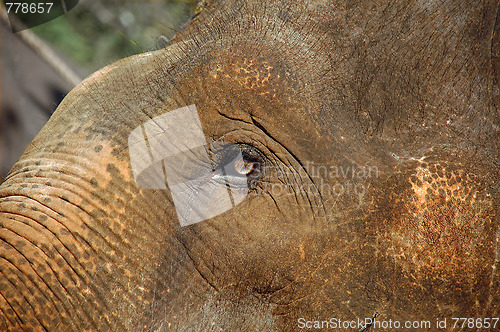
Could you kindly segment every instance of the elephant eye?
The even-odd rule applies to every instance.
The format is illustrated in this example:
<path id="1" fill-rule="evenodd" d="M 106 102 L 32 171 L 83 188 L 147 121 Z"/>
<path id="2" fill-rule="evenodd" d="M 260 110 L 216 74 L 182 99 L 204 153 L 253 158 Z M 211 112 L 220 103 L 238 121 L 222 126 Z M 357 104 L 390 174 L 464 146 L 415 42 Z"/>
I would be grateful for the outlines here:
<path id="1" fill-rule="evenodd" d="M 248 158 L 248 156 L 243 155 L 242 158 L 237 158 L 232 160 L 227 164 L 223 166 L 227 176 L 234 176 L 242 178 L 245 178 L 249 180 L 254 180 L 254 181 L 260 177 L 261 167 L 261 162 Z"/>
<path id="2" fill-rule="evenodd" d="M 215 169 L 219 169 L 223 170 L 225 180 L 231 184 L 237 186 L 247 186 L 251 190 L 255 185 L 257 180 L 261 178 L 263 167 L 264 159 L 259 151 L 253 147 L 248 145 L 232 144 L 229 144 L 222 146 L 215 152 L 214 157 Z"/>
<path id="3" fill-rule="evenodd" d="M 257 170 L 258 164 L 255 162 L 249 161 L 244 159 L 239 159 L 233 162 L 233 166 L 236 172 L 242 175 L 250 175 L 256 168 Z"/>

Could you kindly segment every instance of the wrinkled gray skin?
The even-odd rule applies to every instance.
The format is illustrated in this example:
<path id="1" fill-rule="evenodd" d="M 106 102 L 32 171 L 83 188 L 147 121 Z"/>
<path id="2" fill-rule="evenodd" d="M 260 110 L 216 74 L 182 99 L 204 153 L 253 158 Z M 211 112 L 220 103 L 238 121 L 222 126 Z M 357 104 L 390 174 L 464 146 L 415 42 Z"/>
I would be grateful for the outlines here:
<path id="1" fill-rule="evenodd" d="M 0 330 L 83 330 L 290 331 L 298 328 L 298 318 L 327 320 L 332 317 L 347 320 L 377 316 L 379 321 L 448 319 L 448 329 L 453 329 L 451 317 L 499 317 L 498 229 L 499 223 L 498 57 L 500 53 L 497 20 L 498 1 L 317 1 L 210 1 L 197 18 L 165 49 L 120 60 L 89 77 L 69 94 L 0 187 Z M 140 189 L 133 177 L 127 143 L 129 133 L 144 122 L 166 112 L 195 103 L 207 141 L 239 143 L 246 159 L 256 162 L 265 172 L 250 173 L 252 194 L 233 209 L 208 220 L 186 227 L 180 227 L 169 190 Z M 357 167 L 356 176 L 333 172 Z M 286 185 L 287 192 L 272 191 L 278 185 Z M 369 166 L 373 173 L 358 173 Z"/>

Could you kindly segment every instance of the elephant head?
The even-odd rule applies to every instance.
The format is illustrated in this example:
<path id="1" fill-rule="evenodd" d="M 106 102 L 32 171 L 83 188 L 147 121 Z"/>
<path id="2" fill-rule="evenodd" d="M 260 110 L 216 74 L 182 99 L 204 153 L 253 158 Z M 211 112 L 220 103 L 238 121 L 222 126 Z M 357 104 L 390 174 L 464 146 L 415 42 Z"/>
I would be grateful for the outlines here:
<path id="1" fill-rule="evenodd" d="M 456 1 L 234 1 L 213 1 L 164 49 L 129 57 L 101 69 L 72 90 L 11 171 L 0 189 L 0 329 L 9 331 L 202 330 L 287 331 L 304 327 L 365 329 L 389 322 L 436 329 L 438 321 L 448 318 L 448 329 L 453 329 L 452 317 L 490 318 L 499 317 L 499 250 L 498 59 L 497 1 L 470 2 Z"/>

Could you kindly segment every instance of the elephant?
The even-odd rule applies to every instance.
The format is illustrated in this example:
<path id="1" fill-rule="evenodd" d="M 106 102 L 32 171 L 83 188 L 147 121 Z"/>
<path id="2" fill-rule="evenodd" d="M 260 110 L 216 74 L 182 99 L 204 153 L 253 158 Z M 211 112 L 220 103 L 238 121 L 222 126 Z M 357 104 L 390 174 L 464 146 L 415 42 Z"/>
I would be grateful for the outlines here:
<path id="1" fill-rule="evenodd" d="M 499 328 L 500 306 L 499 267 L 499 116 L 500 30 L 497 1 L 419 0 L 412 1 L 250 0 L 204 0 L 192 22 L 164 48 L 122 59 L 92 74 L 68 94 L 0 186 L 0 331 L 277 331 L 340 329 L 362 331 L 377 329 L 474 330 Z M 200 199 L 209 212 L 196 219 L 184 218 L 178 207 L 194 212 Z M 170 156 L 156 154 L 167 145 L 178 150 Z M 177 201 L 183 193 L 190 199 L 186 206 Z M 195 139 L 197 148 L 187 149 Z M 230 197 L 230 207 L 221 202 Z"/>

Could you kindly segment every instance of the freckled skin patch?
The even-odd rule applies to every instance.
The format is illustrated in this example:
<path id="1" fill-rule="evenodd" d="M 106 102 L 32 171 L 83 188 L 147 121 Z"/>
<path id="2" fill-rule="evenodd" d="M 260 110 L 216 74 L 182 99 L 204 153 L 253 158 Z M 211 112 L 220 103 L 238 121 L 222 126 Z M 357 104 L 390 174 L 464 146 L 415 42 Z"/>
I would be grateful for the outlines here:
<path id="1" fill-rule="evenodd" d="M 460 288 L 469 287 L 475 279 L 469 276 L 490 273 L 491 269 L 495 239 L 495 227 L 492 196 L 485 188 L 484 181 L 480 181 L 478 176 L 457 164 L 449 164 L 445 162 L 418 162 L 414 168 L 403 172 L 394 180 L 399 182 L 392 187 L 390 216 L 381 223 L 387 256 L 392 257 L 407 274 L 419 279 L 441 279 Z"/>
<path id="2" fill-rule="evenodd" d="M 245 89 L 252 90 L 259 95 L 269 95 L 276 98 L 277 89 L 273 85 L 272 75 L 276 75 L 276 79 L 280 78 L 280 74 L 273 73 L 273 66 L 270 65 L 268 61 L 260 61 L 252 59 L 244 58 L 243 59 L 228 63 L 223 66 L 219 66 L 211 72 L 211 76 L 215 79 L 234 79 L 238 85 Z"/>
<path id="3" fill-rule="evenodd" d="M 250 89 L 265 88 L 270 84 L 269 80 L 271 77 L 271 71 L 273 67 L 269 65 L 267 61 L 264 61 L 260 63 L 257 63 L 250 59 L 245 58 L 242 63 L 237 63 L 233 64 L 233 69 L 238 83 L 243 87 Z M 266 91 L 261 93 L 259 94 L 270 93 L 270 91 Z M 273 90 L 273 95 L 275 98 L 275 90 Z"/>
<path id="4" fill-rule="evenodd" d="M 477 191 L 472 191 L 470 186 L 472 183 L 477 184 L 471 181 L 470 176 L 461 169 L 450 172 L 446 170 L 446 166 L 438 164 L 433 166 L 435 167 L 432 174 L 429 166 L 418 166 L 416 169 L 416 178 L 412 177 L 410 181 L 414 194 L 417 199 L 414 204 L 418 211 L 413 214 L 423 213 L 422 209 L 426 209 L 426 205 L 430 204 L 432 200 L 436 201 L 443 198 L 447 202 L 451 201 L 455 204 L 461 203 L 474 204 L 478 193 Z"/>

